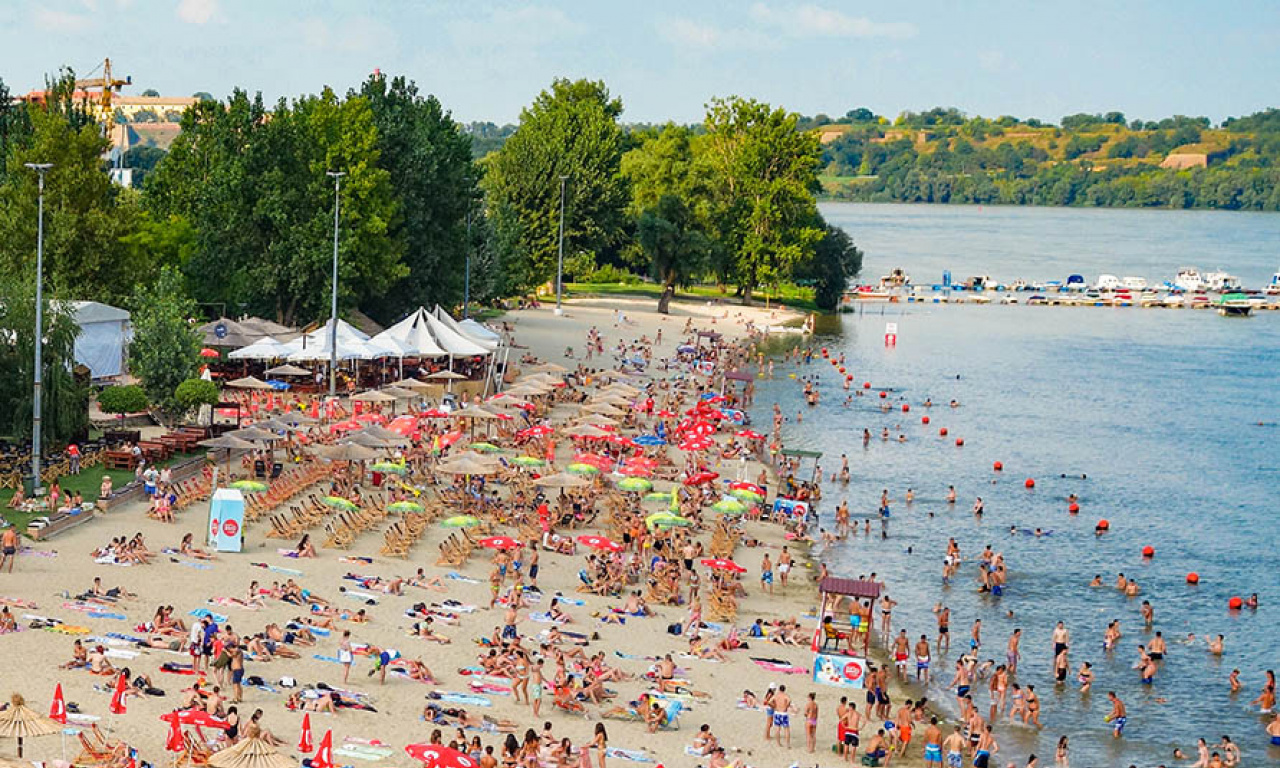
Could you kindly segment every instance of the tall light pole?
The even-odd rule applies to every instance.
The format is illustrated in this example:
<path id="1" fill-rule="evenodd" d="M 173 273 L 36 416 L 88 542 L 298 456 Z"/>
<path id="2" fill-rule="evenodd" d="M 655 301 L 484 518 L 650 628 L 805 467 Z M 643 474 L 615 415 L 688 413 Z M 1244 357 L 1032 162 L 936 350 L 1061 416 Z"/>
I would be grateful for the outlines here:
<path id="1" fill-rule="evenodd" d="M 37 277 L 35 289 L 34 377 L 33 384 L 32 463 L 32 496 L 42 493 L 41 464 L 42 386 L 43 305 L 42 277 L 43 267 L 43 198 L 45 174 L 52 167 L 52 163 L 26 163 L 25 167 L 35 171 L 38 175 L 38 222 L 37 245 Z"/>
<path id="2" fill-rule="evenodd" d="M 565 203 L 565 192 L 568 176 L 562 175 L 560 179 L 560 209 L 557 280 L 556 287 L 556 302 L 555 315 L 562 315 L 563 272 L 564 260 L 564 225 Z"/>
<path id="3" fill-rule="evenodd" d="M 338 279 L 339 227 L 339 204 L 340 180 L 347 173 L 339 171 L 327 171 L 326 174 L 335 180 L 334 225 L 332 274 L 330 345 L 329 397 L 334 397 L 336 393 L 337 343 Z"/>
<path id="4" fill-rule="evenodd" d="M 464 296 L 463 319 L 469 318 L 469 305 L 470 285 L 471 263 L 471 234 L 472 214 L 471 207 L 469 204 L 468 208 L 466 224 L 466 251 L 464 279 Z"/>

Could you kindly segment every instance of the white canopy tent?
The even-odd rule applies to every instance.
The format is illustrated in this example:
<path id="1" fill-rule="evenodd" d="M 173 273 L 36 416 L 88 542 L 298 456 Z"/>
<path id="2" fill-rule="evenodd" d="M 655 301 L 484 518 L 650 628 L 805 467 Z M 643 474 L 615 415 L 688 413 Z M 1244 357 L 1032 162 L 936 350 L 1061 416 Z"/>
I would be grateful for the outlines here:
<path id="1" fill-rule="evenodd" d="M 261 360 L 267 360 L 287 356 L 289 349 L 289 345 L 266 336 L 245 347 L 233 351 L 227 354 L 228 359 Z"/>
<path id="2" fill-rule="evenodd" d="M 125 350 L 132 335 L 129 312 L 102 303 L 90 301 L 71 301 L 79 331 L 74 343 L 74 355 L 76 362 L 89 368 L 92 379 L 98 379 L 120 376 L 124 373 Z"/>
<path id="3" fill-rule="evenodd" d="M 496 348 L 501 340 L 499 336 L 470 321 L 483 330 L 485 334 L 478 334 L 468 329 L 453 318 L 437 304 L 431 313 L 434 318 L 446 326 L 455 333 L 465 338 L 491 352 Z"/>

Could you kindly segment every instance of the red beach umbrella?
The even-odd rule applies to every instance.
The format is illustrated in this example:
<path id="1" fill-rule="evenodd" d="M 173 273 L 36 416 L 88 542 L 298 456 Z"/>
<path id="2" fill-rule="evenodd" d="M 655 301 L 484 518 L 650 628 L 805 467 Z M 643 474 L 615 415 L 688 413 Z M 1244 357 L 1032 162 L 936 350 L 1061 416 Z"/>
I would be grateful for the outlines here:
<path id="1" fill-rule="evenodd" d="M 734 481 L 729 484 L 730 490 L 745 490 L 764 497 L 766 494 L 765 490 L 761 487 L 753 483 L 741 481 Z"/>
<path id="2" fill-rule="evenodd" d="M 309 714 L 304 714 L 300 738 L 297 749 L 301 754 L 310 754 L 314 748 L 312 741 L 312 732 Z"/>
<path id="3" fill-rule="evenodd" d="M 185 742 L 178 719 L 175 716 L 171 721 L 167 737 L 165 743 L 165 750 L 171 752 L 182 752 L 185 748 Z"/>
<path id="4" fill-rule="evenodd" d="M 207 347 L 201 349 L 198 353 L 200 357 L 205 358 L 220 358 L 220 353 L 216 350 Z"/>
<path id="5" fill-rule="evenodd" d="M 614 552 L 622 551 L 623 547 L 618 543 L 607 537 L 595 535 L 579 535 L 576 540 L 581 544 L 589 548 L 603 551 Z"/>
<path id="6" fill-rule="evenodd" d="M 720 558 L 712 558 L 710 559 L 703 559 L 700 561 L 703 565 L 716 570 L 722 570 L 737 573 L 745 573 L 746 569 L 732 560 Z"/>
<path id="7" fill-rule="evenodd" d="M 422 762 L 425 768 L 477 768 L 477 763 L 466 754 L 444 746 L 429 744 L 412 744 L 405 747 L 406 753 L 411 757 Z"/>
<path id="8" fill-rule="evenodd" d="M 110 712 L 114 714 L 125 714 L 127 710 L 124 699 L 128 684 L 123 673 L 118 676 L 109 707 Z"/>
<path id="9" fill-rule="evenodd" d="M 332 731 L 327 729 L 316 752 L 311 761 L 312 768 L 334 768 L 332 752 Z"/>
<path id="10" fill-rule="evenodd" d="M 61 684 L 59 682 L 55 688 L 54 696 L 51 704 L 49 718 L 61 724 L 65 725 L 67 721 L 67 714 L 64 696 Z"/>
<path id="11" fill-rule="evenodd" d="M 222 730 L 226 730 L 228 726 L 227 721 L 216 717 L 202 710 L 177 710 L 172 712 L 161 715 L 159 719 L 166 722 L 176 722 L 181 725 L 190 725 Z"/>
<path id="12" fill-rule="evenodd" d="M 497 536 L 482 539 L 478 542 L 485 548 L 505 550 L 518 548 L 524 545 L 522 543 L 508 536 Z"/>
<path id="13" fill-rule="evenodd" d="M 765 435 L 762 434 L 753 430 L 745 429 L 737 432 L 736 436 L 741 438 L 755 440 L 765 439 Z"/>
<path id="14" fill-rule="evenodd" d="M 644 465 L 632 464 L 627 464 L 618 469 L 618 473 L 623 475 L 635 477 L 648 477 L 652 475 L 653 471 Z"/>
<path id="15" fill-rule="evenodd" d="M 708 483 L 719 477 L 718 473 L 710 471 L 701 471 L 689 477 L 684 481 L 684 485 L 689 486 L 694 486 Z"/>
<path id="16" fill-rule="evenodd" d="M 446 412 L 436 408 L 432 408 L 420 413 L 419 416 L 423 418 L 433 419 L 448 418 L 449 414 Z"/>
<path id="17" fill-rule="evenodd" d="M 675 413 L 667 409 L 663 409 L 658 411 L 655 415 L 660 418 L 665 419 L 669 418 L 673 418 L 677 415 Z"/>

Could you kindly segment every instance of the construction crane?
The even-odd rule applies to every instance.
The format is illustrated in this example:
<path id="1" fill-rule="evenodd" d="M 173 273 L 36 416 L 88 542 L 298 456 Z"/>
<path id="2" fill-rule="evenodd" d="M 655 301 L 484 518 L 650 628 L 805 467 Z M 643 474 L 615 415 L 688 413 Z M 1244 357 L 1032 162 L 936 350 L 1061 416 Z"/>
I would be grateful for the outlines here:
<path id="1" fill-rule="evenodd" d="M 131 85 L 131 76 L 126 76 L 124 80 L 113 79 L 111 62 L 109 58 L 103 61 L 101 77 L 75 80 L 75 86 L 82 89 L 101 88 L 101 94 L 97 100 L 105 115 L 110 113 L 112 97 L 113 92 L 118 92 L 124 85 Z M 95 72 L 97 68 L 89 73 Z"/>

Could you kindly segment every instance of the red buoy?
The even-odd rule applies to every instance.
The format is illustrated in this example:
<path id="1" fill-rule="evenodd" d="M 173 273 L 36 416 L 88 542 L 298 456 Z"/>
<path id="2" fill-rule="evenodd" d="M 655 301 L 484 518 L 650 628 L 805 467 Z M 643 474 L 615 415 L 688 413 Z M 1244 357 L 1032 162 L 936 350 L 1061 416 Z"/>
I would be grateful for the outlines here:
<path id="1" fill-rule="evenodd" d="M 1154 556 L 1155 552 L 1154 548 L 1149 545 L 1142 548 L 1142 556 L 1145 558 L 1151 558 Z"/>
<path id="2" fill-rule="evenodd" d="M 904 403 L 901 408 L 902 412 L 909 412 L 910 408 L 909 404 Z"/>
<path id="3" fill-rule="evenodd" d="M 824 358 L 828 357 L 828 349 L 824 347 L 824 348 L 821 349 L 821 354 Z"/>
<path id="4" fill-rule="evenodd" d="M 871 383 L 869 382 L 864 382 L 863 387 L 865 389 L 870 389 L 871 387 Z"/>
<path id="5" fill-rule="evenodd" d="M 964 444 L 964 439 L 962 438 L 956 438 L 955 443 L 956 446 L 963 446 Z"/>
<path id="6" fill-rule="evenodd" d="M 1076 514 L 1081 510 L 1078 504 L 1073 502 L 1069 506 L 1068 510 L 1070 514 Z"/>
<path id="7" fill-rule="evenodd" d="M 929 416 L 923 416 L 921 419 L 921 423 L 925 425 L 927 425 L 931 422 Z"/>
<path id="8" fill-rule="evenodd" d="M 1186 583 L 1194 585 L 1199 583 L 1200 578 L 1197 572 L 1189 572 L 1186 577 Z"/>
<path id="9" fill-rule="evenodd" d="M 1228 607 L 1232 610 L 1240 610 L 1243 606 L 1243 601 L 1241 597 L 1237 596 L 1234 596 L 1229 599 L 1228 603 Z"/>
<path id="10" fill-rule="evenodd" d="M 947 428 L 944 427 L 939 430 L 939 435 L 943 437 L 947 436 L 948 432 Z"/>
<path id="11" fill-rule="evenodd" d="M 887 392 L 883 391 L 882 390 L 879 394 L 879 398 L 883 399 L 887 398 Z"/>
<path id="12" fill-rule="evenodd" d="M 845 374 L 847 369 L 843 366 L 839 366 L 838 370 L 841 374 Z"/>
<path id="13" fill-rule="evenodd" d="M 1024 486 L 1029 489 L 1034 488 L 1036 484 L 1034 479 L 1030 478 L 1027 478 L 1024 483 Z"/>
<path id="14" fill-rule="evenodd" d="M 1104 531 L 1109 529 L 1109 521 L 1105 519 L 1100 519 L 1096 526 L 1096 530 Z"/>
<path id="15" fill-rule="evenodd" d="M 1003 465 L 1001 461 L 996 461 L 993 465 L 993 470 L 998 472 L 1003 470 Z"/>
<path id="16" fill-rule="evenodd" d="M 853 376 L 851 374 L 847 374 L 846 377 L 846 381 L 851 381 L 853 380 Z"/>

